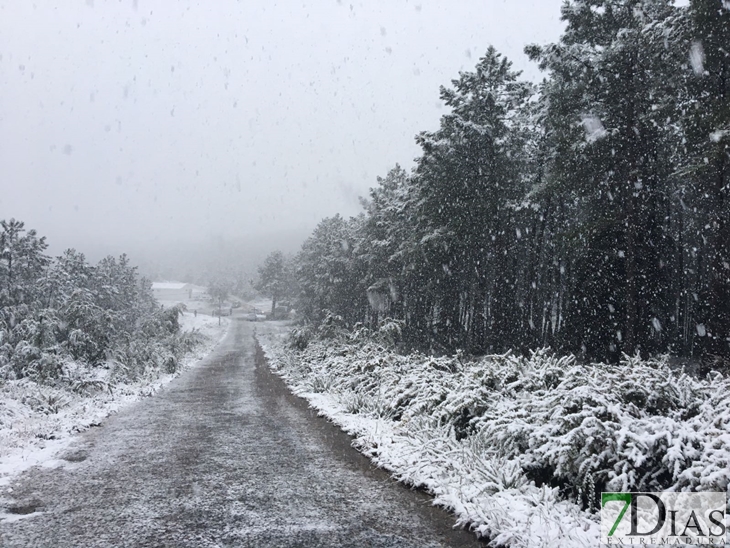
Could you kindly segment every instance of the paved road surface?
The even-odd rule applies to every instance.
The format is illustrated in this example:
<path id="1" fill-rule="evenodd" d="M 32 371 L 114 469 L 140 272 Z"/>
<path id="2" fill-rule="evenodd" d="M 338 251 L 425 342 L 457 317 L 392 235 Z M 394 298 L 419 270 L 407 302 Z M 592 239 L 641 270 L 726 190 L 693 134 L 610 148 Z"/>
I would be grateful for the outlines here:
<path id="1" fill-rule="evenodd" d="M 1 511 L 28 512 L 22 519 L 0 521 L 0 547 L 70 547 L 167 546 L 233 547 L 237 546 L 384 547 L 479 546 L 470 533 L 452 530 L 453 517 L 431 506 L 426 496 L 398 485 L 351 448 L 347 436 L 309 410 L 304 402 L 290 395 L 279 379 L 270 373 L 256 353 L 252 335 L 253 324 L 234 320 L 226 339 L 204 363 L 172 382 L 165 391 L 125 410 L 79 437 L 58 468 L 32 468 L 13 484 L 12 500 L 3 495 Z"/>

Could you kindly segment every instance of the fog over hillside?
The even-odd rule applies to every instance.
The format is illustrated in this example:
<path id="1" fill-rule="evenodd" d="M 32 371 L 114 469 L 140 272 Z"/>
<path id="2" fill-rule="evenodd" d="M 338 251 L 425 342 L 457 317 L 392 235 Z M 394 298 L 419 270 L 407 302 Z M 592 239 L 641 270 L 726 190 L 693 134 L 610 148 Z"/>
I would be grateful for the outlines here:
<path id="1" fill-rule="evenodd" d="M 435 128 L 444 110 L 437 91 L 461 70 L 470 70 L 491 43 L 536 81 L 540 72 L 522 51 L 525 44 L 554 42 L 563 26 L 559 19 L 560 0 L 435 2 L 369 2 L 321 1 L 301 4 L 260 2 L 152 2 L 144 0 L 65 2 L 0 2 L 0 218 L 17 218 L 47 237 L 52 255 L 72 246 L 94 258 L 124 252 L 146 269 L 170 273 L 186 264 L 179 276 L 202 271 L 222 253 L 241 254 L 225 262 L 252 261 L 262 247 L 295 249 L 324 216 L 359 214 L 361 197 L 398 162 L 408 168 L 419 150 L 413 137 L 424 128 Z"/>

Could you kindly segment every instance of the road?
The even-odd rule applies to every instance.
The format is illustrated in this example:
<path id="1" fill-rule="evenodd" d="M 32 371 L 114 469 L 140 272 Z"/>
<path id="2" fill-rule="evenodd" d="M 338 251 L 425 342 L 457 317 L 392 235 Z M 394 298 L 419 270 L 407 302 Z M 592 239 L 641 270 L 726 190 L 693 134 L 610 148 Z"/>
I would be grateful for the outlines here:
<path id="1" fill-rule="evenodd" d="M 179 546 L 208 547 L 261 546 L 266 547 L 403 547 L 480 546 L 470 533 L 452 529 L 453 517 L 430 505 L 428 496 L 399 485 L 350 447 L 349 437 L 310 410 L 304 401 L 289 394 L 282 381 L 268 370 L 253 341 L 253 323 L 233 320 L 228 335 L 210 356 L 155 395 L 107 419 L 102 426 L 83 433 L 62 456 L 59 467 L 33 467 L 12 484 L 12 494 L 3 493 L 0 504 L 20 519 L 0 521 L 0 547 L 175 547 Z"/>

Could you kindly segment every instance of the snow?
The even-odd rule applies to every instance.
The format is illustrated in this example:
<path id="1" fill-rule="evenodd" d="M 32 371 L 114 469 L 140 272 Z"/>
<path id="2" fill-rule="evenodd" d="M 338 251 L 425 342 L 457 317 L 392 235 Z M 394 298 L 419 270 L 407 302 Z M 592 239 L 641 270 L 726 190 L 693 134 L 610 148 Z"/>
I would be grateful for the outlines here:
<path id="1" fill-rule="evenodd" d="M 592 115 L 588 115 L 583 117 L 581 122 L 584 128 L 586 141 L 590 143 L 593 143 L 607 136 L 608 134 L 604 127 L 602 122 L 599 117 Z"/>
<path id="2" fill-rule="evenodd" d="M 599 534 L 599 514 L 583 509 L 576 499 L 590 500 L 598 491 L 727 491 L 730 481 L 730 381 L 716 373 L 702 381 L 671 370 L 663 359 L 644 361 L 626 356 L 620 365 L 596 364 L 578 365 L 572 356 L 556 357 L 542 350 L 525 359 L 509 353 L 464 362 L 462 357 L 401 356 L 388 349 L 383 332 L 368 333 L 366 329 L 317 341 L 300 328 L 291 336 L 264 325 L 258 331 L 258 338 L 271 366 L 297 394 L 354 437 L 353 445 L 400 481 L 429 490 L 437 504 L 454 511 L 458 523 L 502 546 L 597 546 Z M 536 484 L 527 471 L 545 470 L 565 491 Z"/>
<path id="3" fill-rule="evenodd" d="M 704 64 L 705 56 L 703 47 L 702 43 L 698 41 L 694 41 L 691 46 L 689 55 L 690 63 L 695 74 L 700 75 L 704 75 Z"/>
<path id="4" fill-rule="evenodd" d="M 655 317 L 651 319 L 652 326 L 656 332 L 660 332 L 662 329 L 661 323 L 658 318 Z"/>
<path id="5" fill-rule="evenodd" d="M 189 284 L 178 282 L 152 282 L 152 290 L 167 290 L 165 289 L 174 290 L 180 290 L 185 288 Z"/>
<path id="6" fill-rule="evenodd" d="M 108 416 L 144 397 L 151 396 L 202 358 L 222 339 L 228 329 L 228 320 L 223 318 L 220 327 L 218 318 L 200 314 L 196 317 L 189 311 L 180 318 L 182 331 L 197 330 L 205 336 L 205 342 L 197 347 L 182 360 L 177 372 L 173 374 L 156 374 L 132 383 L 108 383 L 110 369 L 96 368 L 96 383 L 92 383 L 83 391 L 74 391 L 70 386 L 48 387 L 39 385 L 26 379 L 8 381 L 0 385 L 0 486 L 7 485 L 15 475 L 35 465 L 53 465 L 55 455 L 64 450 L 73 440 L 74 434 L 98 425 Z"/>
<path id="7" fill-rule="evenodd" d="M 558 500 L 557 490 L 528 483 L 516 461 L 492 457 L 482 438 L 475 436 L 464 442 L 457 441 L 449 427 L 418 414 L 396 422 L 388 416 L 388 397 L 374 401 L 353 393 L 344 393 L 334 378 L 300 376 L 276 334 L 263 332 L 259 334 L 259 340 L 274 369 L 287 381 L 294 392 L 307 399 L 314 408 L 355 437 L 353 445 L 380 466 L 393 472 L 394 477 L 411 485 L 424 487 L 434 495 L 434 503 L 454 511 L 458 524 L 471 527 L 478 535 L 490 537 L 497 543 L 512 546 L 584 546 L 592 544 L 598 536 L 598 523 L 571 503 Z M 354 368 L 387 366 L 388 355 L 382 360 L 373 356 L 369 364 L 356 361 L 347 365 Z M 371 413 L 363 414 L 359 407 L 371 407 Z M 358 382 L 353 378 L 349 383 L 354 386 Z M 316 366 L 310 362 L 307 368 Z"/>

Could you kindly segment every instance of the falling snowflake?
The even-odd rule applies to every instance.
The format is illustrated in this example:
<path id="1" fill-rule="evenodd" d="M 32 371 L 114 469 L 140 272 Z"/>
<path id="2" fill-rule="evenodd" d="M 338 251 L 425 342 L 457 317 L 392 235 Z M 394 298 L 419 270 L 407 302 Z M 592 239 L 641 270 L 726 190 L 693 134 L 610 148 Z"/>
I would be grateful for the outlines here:
<path id="1" fill-rule="evenodd" d="M 722 139 L 722 138 L 726 136 L 730 136 L 730 130 L 719 130 L 712 132 L 710 135 L 710 140 L 715 143 L 719 143 Z"/>
<path id="2" fill-rule="evenodd" d="M 585 137 L 587 142 L 592 143 L 601 139 L 607 136 L 607 132 L 604 127 L 601 121 L 597 116 L 592 115 L 588 115 L 583 117 L 581 122 L 584 128 L 586 135 Z"/>
<path id="3" fill-rule="evenodd" d="M 694 41 L 691 46 L 689 56 L 690 62 L 694 72 L 699 75 L 704 74 L 704 62 L 705 56 L 703 48 L 702 43 L 698 41 Z"/>

